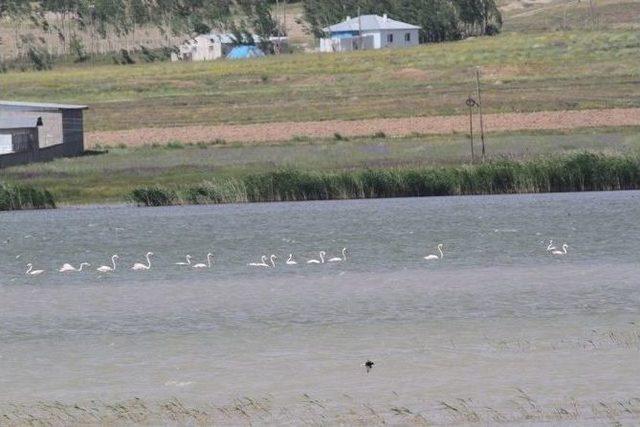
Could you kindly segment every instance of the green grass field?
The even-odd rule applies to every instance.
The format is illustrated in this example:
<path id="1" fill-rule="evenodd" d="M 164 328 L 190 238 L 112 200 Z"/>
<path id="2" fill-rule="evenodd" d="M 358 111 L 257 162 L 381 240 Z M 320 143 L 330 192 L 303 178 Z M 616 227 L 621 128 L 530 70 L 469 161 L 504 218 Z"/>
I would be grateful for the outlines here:
<path id="1" fill-rule="evenodd" d="M 473 68 L 480 65 L 485 89 L 484 104 L 487 112 L 507 112 L 640 106 L 639 66 L 640 34 L 637 30 L 609 28 L 605 30 L 557 32 L 542 34 L 507 33 L 497 36 L 449 43 L 425 45 L 410 49 L 359 52 L 350 54 L 298 54 L 243 61 L 216 61 L 208 63 L 160 63 L 129 66 L 63 67 L 47 72 L 8 73 L 0 76 L 0 94 L 7 99 L 85 103 L 91 107 L 86 118 L 86 130 L 129 129 L 150 126 L 178 126 L 188 124 L 209 124 L 369 118 L 465 113 L 464 101 L 474 89 Z"/>
<path id="2" fill-rule="evenodd" d="M 111 148 L 107 154 L 71 159 L 62 159 L 51 162 L 11 168 L 1 171 L 0 180 L 46 188 L 52 192 L 58 204 L 108 203 L 125 202 L 130 191 L 137 187 L 155 185 L 173 187 L 197 184 L 205 180 L 246 177 L 251 174 L 270 172 L 291 167 L 304 171 L 334 172 L 395 167 L 415 167 L 445 165 L 460 165 L 470 162 L 469 139 L 464 135 L 417 137 L 402 138 L 360 138 L 349 140 L 302 140 L 282 142 L 278 144 L 236 145 L 170 145 L 166 147 Z M 487 139 L 488 159 L 503 159 L 524 160 L 587 151 L 610 154 L 640 155 L 640 135 L 637 128 L 599 129 L 569 133 L 547 132 L 504 134 L 490 134 Z M 481 151 L 476 140 L 476 155 Z"/>

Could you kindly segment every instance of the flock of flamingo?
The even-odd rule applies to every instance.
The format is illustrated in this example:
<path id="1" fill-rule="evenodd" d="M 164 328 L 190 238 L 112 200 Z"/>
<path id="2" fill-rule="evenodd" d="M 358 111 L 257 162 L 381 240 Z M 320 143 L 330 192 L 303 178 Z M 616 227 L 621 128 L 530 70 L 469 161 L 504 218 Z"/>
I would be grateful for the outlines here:
<path id="1" fill-rule="evenodd" d="M 198 270 L 211 269 L 214 263 L 212 253 L 208 253 L 206 257 L 206 263 L 193 263 L 193 258 L 190 254 L 185 256 L 185 261 L 176 262 L 175 266 L 188 267 Z M 343 248 L 341 252 L 342 256 L 326 259 L 327 252 L 323 251 L 319 252 L 319 258 L 306 261 L 306 265 L 345 262 L 347 261 L 347 248 Z M 276 260 L 279 258 L 274 254 L 269 257 L 263 255 L 260 262 L 247 264 L 251 267 L 277 268 Z M 137 262 L 129 269 L 133 271 L 148 271 L 152 269 L 151 257 L 154 256 L 154 252 L 149 252 L 145 255 L 146 263 Z M 82 261 L 77 268 L 68 263 L 63 264 L 58 270 L 59 273 L 67 273 L 82 272 L 85 267 L 91 267 L 91 264 Z M 120 257 L 115 253 L 111 258 L 111 265 L 102 265 L 95 270 L 100 273 L 111 273 L 117 271 L 117 261 Z M 29 276 L 38 276 L 43 274 L 47 271 L 43 269 L 34 269 L 33 263 L 28 263 L 25 274 Z M 290 254 L 285 264 L 290 266 L 299 264 L 294 259 L 293 254 Z"/>
<path id="2" fill-rule="evenodd" d="M 329 263 L 339 263 L 347 261 L 347 248 L 343 248 L 340 256 L 327 259 L 327 254 L 324 250 L 319 252 L 319 257 L 307 260 L 305 264 L 314 265 Z M 213 265 L 213 253 L 208 253 L 206 257 L 206 263 L 192 263 L 193 257 L 187 254 L 184 261 L 176 262 L 175 266 L 188 267 L 198 270 L 211 269 Z M 278 259 L 277 255 L 273 254 L 270 256 L 263 255 L 259 262 L 254 262 L 247 264 L 249 267 L 268 268 L 276 268 Z M 63 264 L 58 270 L 59 273 L 65 273 L 82 272 L 84 267 L 89 267 L 92 265 L 86 262 L 81 262 L 77 268 L 68 263 Z M 136 271 L 147 271 L 151 270 L 151 257 L 155 254 L 149 251 L 145 256 L 147 264 L 138 262 L 133 265 L 129 270 Z M 111 273 L 116 271 L 117 267 L 116 261 L 120 257 L 116 254 L 111 257 L 111 265 L 102 265 L 95 270 L 100 273 Z M 553 255 L 560 256 L 566 255 L 569 245 L 564 243 L 560 250 L 555 246 L 552 239 L 548 245 L 546 250 Z M 425 261 L 438 261 L 444 259 L 443 244 L 439 244 L 436 249 L 439 254 L 431 254 L 424 257 Z M 25 274 L 29 276 L 38 276 L 46 272 L 42 269 L 34 269 L 33 263 L 28 263 Z M 289 254 L 289 258 L 284 263 L 289 266 L 299 265 L 293 254 Z"/>

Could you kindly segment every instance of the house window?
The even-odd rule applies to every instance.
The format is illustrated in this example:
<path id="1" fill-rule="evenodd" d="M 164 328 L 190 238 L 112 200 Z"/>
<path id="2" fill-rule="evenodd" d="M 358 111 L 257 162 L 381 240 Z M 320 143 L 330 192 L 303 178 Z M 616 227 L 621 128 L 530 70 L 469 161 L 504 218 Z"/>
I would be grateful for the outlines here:
<path id="1" fill-rule="evenodd" d="M 394 39 L 393 34 L 388 34 L 387 37 L 387 42 L 389 43 L 393 43 Z"/>
<path id="2" fill-rule="evenodd" d="M 410 42 L 411 40 L 411 33 L 406 33 L 405 36 L 405 42 Z"/>

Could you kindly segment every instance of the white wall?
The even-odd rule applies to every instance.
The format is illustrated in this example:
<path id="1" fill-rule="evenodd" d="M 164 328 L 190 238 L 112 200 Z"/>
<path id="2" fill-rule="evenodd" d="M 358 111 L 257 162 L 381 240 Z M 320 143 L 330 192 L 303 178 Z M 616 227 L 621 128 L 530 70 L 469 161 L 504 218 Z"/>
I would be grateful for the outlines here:
<path id="1" fill-rule="evenodd" d="M 327 38 L 320 39 L 320 52 L 343 52 L 359 50 L 370 50 L 375 49 L 373 34 L 365 34 L 360 41 L 358 37 L 352 37 L 339 39 L 337 38 L 333 39 Z"/>
<path id="2" fill-rule="evenodd" d="M 2 154 L 11 153 L 13 149 L 12 144 L 12 135 L 8 134 L 0 134 L 0 154 Z"/>
<path id="3" fill-rule="evenodd" d="M 397 48 L 415 46 L 419 44 L 419 30 L 413 30 L 374 31 L 363 32 L 363 37 L 365 41 L 363 44 L 363 50 L 387 48 Z M 351 39 L 336 39 L 324 38 L 320 40 L 320 52 L 329 52 L 350 51 L 355 50 L 350 47 Z M 388 43 L 388 34 L 393 34 L 393 42 Z M 410 41 L 405 41 L 405 34 L 410 34 Z"/>
<path id="4" fill-rule="evenodd" d="M 373 49 L 380 49 L 382 44 L 381 43 L 381 35 L 380 31 L 371 31 L 367 32 L 363 32 L 363 35 L 373 37 Z"/>
<path id="5" fill-rule="evenodd" d="M 217 59 L 223 56 L 222 44 L 216 41 L 212 42 L 210 38 L 205 35 L 201 35 L 192 40 L 189 41 L 180 46 L 180 54 L 176 55 L 172 54 L 172 61 L 184 60 L 199 61 L 208 61 Z"/>
<path id="6" fill-rule="evenodd" d="M 380 35 L 381 37 L 381 43 L 380 47 L 383 48 L 387 47 L 392 48 L 415 46 L 419 44 L 419 30 L 415 29 L 416 30 L 404 30 L 382 31 Z M 410 41 L 405 41 L 405 35 L 410 33 Z M 388 39 L 389 35 L 393 35 L 393 41 L 389 43 Z"/>

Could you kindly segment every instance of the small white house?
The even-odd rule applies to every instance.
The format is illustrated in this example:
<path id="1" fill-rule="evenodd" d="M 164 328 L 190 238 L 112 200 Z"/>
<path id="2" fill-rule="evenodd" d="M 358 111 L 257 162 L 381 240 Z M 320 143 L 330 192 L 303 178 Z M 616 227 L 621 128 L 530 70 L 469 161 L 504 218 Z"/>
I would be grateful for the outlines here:
<path id="1" fill-rule="evenodd" d="M 391 19 L 386 14 L 382 16 L 376 15 L 364 15 L 353 18 L 347 17 L 345 21 L 322 29 L 329 36 L 320 40 L 320 52 L 334 52 L 406 47 L 419 45 L 419 32 L 421 27 Z"/>
<path id="2" fill-rule="evenodd" d="M 210 61 L 226 57 L 229 52 L 238 44 L 232 34 L 226 34 L 211 33 L 199 35 L 189 40 L 178 47 L 179 52 L 172 54 L 172 61 Z M 259 42 L 259 37 L 253 35 L 255 41 Z"/>

